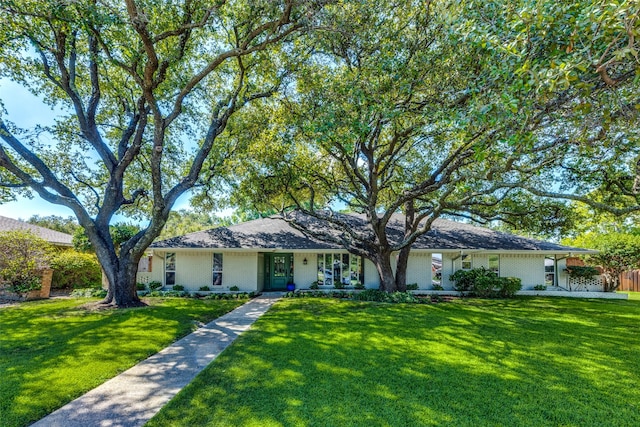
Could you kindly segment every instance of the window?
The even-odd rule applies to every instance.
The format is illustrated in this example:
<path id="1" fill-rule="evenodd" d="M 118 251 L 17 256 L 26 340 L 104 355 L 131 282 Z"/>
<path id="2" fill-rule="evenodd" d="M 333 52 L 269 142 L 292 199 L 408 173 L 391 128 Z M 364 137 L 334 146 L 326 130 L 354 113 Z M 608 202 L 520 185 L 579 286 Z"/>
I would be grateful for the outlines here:
<path id="1" fill-rule="evenodd" d="M 281 256 L 277 255 L 273 257 L 273 277 L 286 277 L 287 274 L 285 262 L 286 258 L 285 256 Z"/>
<path id="2" fill-rule="evenodd" d="M 213 253 L 213 279 L 212 284 L 215 286 L 222 286 L 223 262 L 223 253 Z"/>
<path id="3" fill-rule="evenodd" d="M 430 259 L 431 263 L 432 285 L 441 285 L 442 279 L 442 253 L 434 253 Z"/>
<path id="4" fill-rule="evenodd" d="M 469 255 L 462 255 L 461 266 L 462 269 L 464 270 L 468 270 L 472 269 L 472 257 Z"/>
<path id="5" fill-rule="evenodd" d="M 342 269 L 342 283 L 346 285 L 351 285 L 350 274 L 350 258 L 349 254 L 342 254 L 341 271 Z"/>
<path id="6" fill-rule="evenodd" d="M 500 267 L 500 256 L 498 255 L 489 255 L 488 265 L 488 269 L 493 272 L 499 275 Z"/>
<path id="7" fill-rule="evenodd" d="M 350 284 L 355 285 L 359 283 L 363 284 L 361 263 L 363 258 L 355 256 L 351 256 L 350 269 Z"/>
<path id="8" fill-rule="evenodd" d="M 317 254 L 317 276 L 318 284 L 331 286 L 336 283 L 346 285 L 354 285 L 357 283 L 363 283 L 363 275 L 362 258 L 351 254 Z"/>
<path id="9" fill-rule="evenodd" d="M 324 284 L 325 278 L 324 258 L 324 254 L 318 254 L 317 257 L 317 280 L 318 284 Z"/>
<path id="10" fill-rule="evenodd" d="M 165 258 L 165 286 L 170 286 L 175 285 L 176 258 L 176 253 L 166 253 Z"/>
<path id="11" fill-rule="evenodd" d="M 545 257 L 545 263 L 544 261 L 545 269 L 545 286 L 557 286 L 556 279 L 556 261 L 555 257 Z"/>

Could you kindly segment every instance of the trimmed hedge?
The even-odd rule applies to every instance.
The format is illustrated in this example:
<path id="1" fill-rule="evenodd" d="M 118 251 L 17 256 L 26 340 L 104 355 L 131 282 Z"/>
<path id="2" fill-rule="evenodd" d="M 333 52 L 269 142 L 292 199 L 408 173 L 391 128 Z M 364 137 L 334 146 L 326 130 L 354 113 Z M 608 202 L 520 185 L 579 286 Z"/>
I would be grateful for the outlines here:
<path id="1" fill-rule="evenodd" d="M 52 269 L 54 270 L 52 284 L 52 288 L 57 289 L 101 288 L 101 271 L 99 263 L 95 255 L 70 250 L 60 252 L 53 257 L 50 264 Z"/>

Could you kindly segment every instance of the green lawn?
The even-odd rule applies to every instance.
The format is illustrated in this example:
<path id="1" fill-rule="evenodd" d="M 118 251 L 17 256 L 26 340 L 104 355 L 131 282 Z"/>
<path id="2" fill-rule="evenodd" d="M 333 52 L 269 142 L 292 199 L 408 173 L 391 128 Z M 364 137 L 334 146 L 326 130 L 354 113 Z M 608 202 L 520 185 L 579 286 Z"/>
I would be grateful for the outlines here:
<path id="1" fill-rule="evenodd" d="M 407 426 L 430 425 L 474 426 L 629 426 L 640 425 L 640 305 L 637 301 L 616 301 L 551 298 L 521 298 L 513 300 L 464 300 L 433 305 L 389 305 L 318 299 L 295 299 L 279 302 L 159 413 L 147 426 Z"/>
<path id="2" fill-rule="evenodd" d="M 243 301 L 204 301 L 174 298 L 170 299 L 150 299 L 152 305 L 144 308 L 98 311 L 87 311 L 81 307 L 92 299 L 60 299 L 25 303 L 0 309 L 0 426 L 4 427 L 28 425 L 163 348 L 178 338 L 190 333 L 201 322 L 207 322 L 240 305 Z"/>
<path id="3" fill-rule="evenodd" d="M 629 300 L 640 301 L 640 292 L 624 291 L 619 291 L 619 293 L 624 293 L 628 294 L 628 296 Z"/>

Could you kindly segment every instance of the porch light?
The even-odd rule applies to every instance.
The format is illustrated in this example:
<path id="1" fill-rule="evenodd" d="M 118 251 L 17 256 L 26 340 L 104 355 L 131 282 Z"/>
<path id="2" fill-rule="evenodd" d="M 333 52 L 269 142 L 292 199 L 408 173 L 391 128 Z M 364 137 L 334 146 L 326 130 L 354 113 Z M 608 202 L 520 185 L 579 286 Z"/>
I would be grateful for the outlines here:
<path id="1" fill-rule="evenodd" d="M 308 263 L 308 261 L 306 257 L 303 259 L 303 265 L 307 265 Z"/>

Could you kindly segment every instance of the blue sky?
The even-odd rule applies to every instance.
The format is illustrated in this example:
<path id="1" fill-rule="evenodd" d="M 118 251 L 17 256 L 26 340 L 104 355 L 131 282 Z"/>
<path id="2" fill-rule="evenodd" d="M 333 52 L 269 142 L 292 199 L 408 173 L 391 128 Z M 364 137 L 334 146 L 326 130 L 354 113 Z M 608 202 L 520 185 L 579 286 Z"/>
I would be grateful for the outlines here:
<path id="1" fill-rule="evenodd" d="M 54 122 L 55 112 L 48 106 L 44 104 L 36 97 L 23 87 L 6 79 L 0 79 L 0 100 L 3 104 L 4 108 L 2 115 L 5 120 L 12 122 L 22 128 L 32 128 L 37 125 L 49 125 Z M 66 207 L 49 203 L 34 194 L 33 199 L 19 197 L 17 201 L 0 204 L 0 216 L 18 219 L 26 220 L 35 215 L 45 216 L 54 215 L 66 217 L 74 216 L 72 211 Z M 182 196 L 173 209 L 187 209 L 189 205 L 187 196 Z M 116 221 L 123 221 L 127 218 L 116 218 Z"/>

